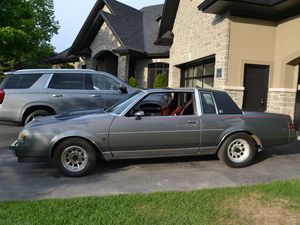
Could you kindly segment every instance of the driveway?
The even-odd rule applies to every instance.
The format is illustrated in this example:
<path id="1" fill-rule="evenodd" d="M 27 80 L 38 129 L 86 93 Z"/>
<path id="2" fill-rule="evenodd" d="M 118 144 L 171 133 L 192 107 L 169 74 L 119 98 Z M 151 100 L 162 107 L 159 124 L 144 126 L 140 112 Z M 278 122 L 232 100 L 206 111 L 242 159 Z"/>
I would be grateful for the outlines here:
<path id="1" fill-rule="evenodd" d="M 7 147 L 16 139 L 21 128 L 0 125 L 0 200 L 7 200 L 57 198 L 62 198 L 86 196 L 96 196 L 127 193 L 138 193 L 164 191 L 181 191 L 217 187 L 226 187 L 269 182 L 276 180 L 285 179 L 296 178 L 300 179 L 300 142 L 286 146 L 267 149 L 258 155 L 255 164 L 247 168 L 239 169 L 232 169 L 227 167 L 214 156 L 204 157 L 191 157 L 164 159 L 131 160 L 111 162 L 104 162 L 100 161 L 95 173 L 91 176 L 80 178 L 70 178 L 62 176 L 55 170 L 51 164 L 18 163 L 16 159 Z"/>

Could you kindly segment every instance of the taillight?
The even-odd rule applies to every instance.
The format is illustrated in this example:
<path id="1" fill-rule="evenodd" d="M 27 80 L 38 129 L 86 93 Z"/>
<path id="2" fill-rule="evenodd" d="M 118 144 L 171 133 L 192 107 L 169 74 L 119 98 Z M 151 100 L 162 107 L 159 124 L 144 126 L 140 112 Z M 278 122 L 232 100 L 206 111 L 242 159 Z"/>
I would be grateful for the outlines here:
<path id="1" fill-rule="evenodd" d="M 288 124 L 289 130 L 295 130 L 296 129 L 295 124 L 291 123 Z"/>
<path id="2" fill-rule="evenodd" d="M 5 95 L 5 94 L 4 90 L 0 89 L 0 103 L 1 105 L 4 99 Z"/>

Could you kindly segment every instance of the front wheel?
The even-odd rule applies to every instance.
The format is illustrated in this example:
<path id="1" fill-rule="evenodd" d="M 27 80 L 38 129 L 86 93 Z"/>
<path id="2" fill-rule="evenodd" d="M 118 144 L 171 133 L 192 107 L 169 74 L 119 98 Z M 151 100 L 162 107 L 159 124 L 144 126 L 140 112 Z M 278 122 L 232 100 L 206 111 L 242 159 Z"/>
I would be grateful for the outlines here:
<path id="1" fill-rule="evenodd" d="M 224 163 L 230 167 L 235 168 L 240 168 L 245 167 L 251 164 L 255 156 L 257 149 L 255 142 L 248 134 L 244 133 L 238 133 L 232 135 L 226 139 L 220 148 L 218 155 L 219 159 L 224 162 Z"/>
<path id="2" fill-rule="evenodd" d="M 54 158 L 54 163 L 56 168 L 64 174 L 71 177 L 80 177 L 88 175 L 92 172 L 96 165 L 96 158 L 97 160 L 96 152 L 93 146 L 88 142 L 84 140 L 77 138 L 71 138 L 67 139 L 58 145 L 55 150 L 53 160 Z"/>

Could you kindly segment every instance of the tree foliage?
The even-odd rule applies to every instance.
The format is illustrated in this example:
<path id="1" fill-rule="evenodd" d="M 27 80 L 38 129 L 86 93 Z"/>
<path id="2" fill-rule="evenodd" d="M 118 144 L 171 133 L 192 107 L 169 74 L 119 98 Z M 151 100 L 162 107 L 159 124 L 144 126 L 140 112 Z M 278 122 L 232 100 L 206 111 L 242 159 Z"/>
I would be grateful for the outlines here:
<path id="1" fill-rule="evenodd" d="M 130 77 L 129 80 L 129 82 L 128 82 L 130 86 L 136 88 L 138 86 L 137 81 L 138 80 L 134 77 Z"/>
<path id="2" fill-rule="evenodd" d="M 24 68 L 43 67 L 48 59 L 53 53 L 53 48 L 50 44 L 51 37 L 58 32 L 58 22 L 55 21 L 54 14 L 54 7 L 53 0 L 1 0 L 0 3 L 0 71 Z"/>
<path id="3" fill-rule="evenodd" d="M 154 83 L 154 88 L 164 88 L 168 86 L 168 84 L 167 80 L 166 75 L 162 74 L 163 73 L 158 73 L 155 78 Z"/>

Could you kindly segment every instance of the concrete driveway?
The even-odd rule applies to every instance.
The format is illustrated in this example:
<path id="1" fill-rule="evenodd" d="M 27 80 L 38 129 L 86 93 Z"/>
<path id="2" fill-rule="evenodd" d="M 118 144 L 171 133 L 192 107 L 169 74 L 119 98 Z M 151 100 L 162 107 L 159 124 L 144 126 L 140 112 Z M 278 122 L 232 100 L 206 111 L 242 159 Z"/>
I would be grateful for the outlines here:
<path id="1" fill-rule="evenodd" d="M 111 162 L 104 162 L 100 161 L 95 173 L 90 176 L 82 178 L 70 178 L 62 176 L 55 170 L 51 164 L 24 164 L 18 163 L 16 159 L 7 147 L 16 139 L 21 128 L 1 125 L 0 128 L 0 200 L 38 199 L 47 198 L 63 198 L 85 196 L 94 196 L 127 193 L 155 192 L 160 191 L 179 191 L 218 187 L 226 187 L 269 182 L 281 179 L 300 178 L 300 141 L 292 145 L 267 149 L 258 155 L 255 164 L 247 168 L 239 169 L 232 169 L 227 167 L 214 156 L 204 157 L 192 157 L 164 159 L 131 160 Z"/>

